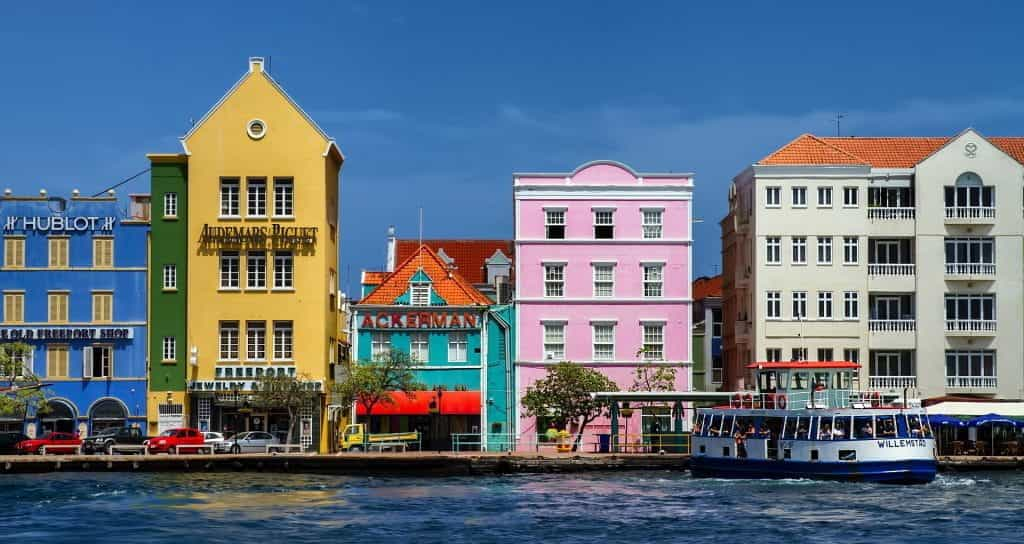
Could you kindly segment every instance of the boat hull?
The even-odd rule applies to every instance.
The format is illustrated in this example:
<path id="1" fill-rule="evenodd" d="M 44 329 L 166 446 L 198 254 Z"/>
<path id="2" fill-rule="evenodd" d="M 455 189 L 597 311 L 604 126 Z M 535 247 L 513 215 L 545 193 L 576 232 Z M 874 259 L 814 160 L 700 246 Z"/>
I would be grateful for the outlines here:
<path id="1" fill-rule="evenodd" d="M 935 477 L 937 468 L 935 460 L 895 460 L 840 463 L 759 460 L 753 459 L 717 458 L 702 456 L 694 456 L 690 461 L 691 473 L 696 477 L 736 478 L 741 479 L 808 479 L 871 482 L 902 484 L 921 484 L 931 482 Z"/>

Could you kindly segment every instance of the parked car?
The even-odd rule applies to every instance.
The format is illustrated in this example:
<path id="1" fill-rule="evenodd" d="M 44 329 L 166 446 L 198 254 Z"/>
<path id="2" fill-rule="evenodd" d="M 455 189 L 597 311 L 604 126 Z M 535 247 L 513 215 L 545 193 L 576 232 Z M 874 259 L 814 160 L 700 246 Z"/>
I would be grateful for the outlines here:
<path id="1" fill-rule="evenodd" d="M 241 433 L 236 437 L 229 441 L 230 445 L 230 452 L 235 454 L 242 453 L 265 453 L 267 445 L 281 444 L 280 440 L 269 432 L 255 431 Z"/>
<path id="2" fill-rule="evenodd" d="M 16 447 L 18 443 L 29 439 L 29 437 L 19 432 L 4 432 L 0 434 L 0 455 L 13 455 L 19 453 Z"/>
<path id="3" fill-rule="evenodd" d="M 82 451 L 87 454 L 96 453 L 108 453 L 110 447 L 116 444 L 131 445 L 142 445 L 146 438 L 138 427 L 113 427 L 99 431 L 95 435 L 85 438 L 82 442 Z"/>
<path id="4" fill-rule="evenodd" d="M 204 432 L 204 443 L 208 445 L 212 445 L 215 453 L 228 453 L 232 444 L 229 440 L 227 440 L 223 433 L 215 432 Z"/>
<path id="5" fill-rule="evenodd" d="M 77 435 L 69 433 L 57 432 L 47 432 L 40 438 L 24 440 L 15 445 L 16 450 L 21 454 L 33 454 L 40 453 L 40 449 L 43 445 L 51 453 L 71 453 L 73 447 L 80 446 L 82 441 Z"/>
<path id="6" fill-rule="evenodd" d="M 203 445 L 205 440 L 203 434 L 195 428 L 176 428 L 165 431 L 156 437 L 151 438 L 145 441 L 149 454 L 162 453 L 170 453 L 176 446 L 185 445 Z"/>

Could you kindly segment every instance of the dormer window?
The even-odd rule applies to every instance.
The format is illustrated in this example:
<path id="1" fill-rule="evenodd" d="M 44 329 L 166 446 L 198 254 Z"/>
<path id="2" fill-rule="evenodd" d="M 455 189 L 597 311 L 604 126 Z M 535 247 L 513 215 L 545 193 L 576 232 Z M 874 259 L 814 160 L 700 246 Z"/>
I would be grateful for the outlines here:
<path id="1" fill-rule="evenodd" d="M 430 284 L 412 284 L 410 288 L 410 304 L 414 306 L 428 306 L 430 302 Z"/>

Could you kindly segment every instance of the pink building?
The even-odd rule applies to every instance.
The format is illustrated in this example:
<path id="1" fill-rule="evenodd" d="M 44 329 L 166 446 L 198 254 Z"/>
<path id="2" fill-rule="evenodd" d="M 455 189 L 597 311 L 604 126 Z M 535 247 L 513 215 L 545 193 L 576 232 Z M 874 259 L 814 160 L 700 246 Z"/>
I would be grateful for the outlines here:
<path id="1" fill-rule="evenodd" d="M 595 368 L 614 380 L 622 391 L 633 386 L 635 370 L 645 359 L 653 364 L 676 366 L 676 390 L 689 391 L 691 382 L 691 230 L 692 174 L 666 173 L 640 174 L 623 164 L 611 161 L 592 161 L 569 173 L 534 173 L 514 174 L 517 330 L 516 335 L 516 378 L 519 397 L 556 362 L 569 361 Z M 656 419 L 662 430 L 670 429 L 669 410 L 660 408 L 637 411 L 627 423 L 630 435 L 649 428 Z M 524 417 L 517 412 L 520 438 L 525 443 L 546 429 L 546 422 Z M 588 427 L 586 441 L 591 441 L 594 433 L 609 432 L 609 421 L 599 421 Z"/>

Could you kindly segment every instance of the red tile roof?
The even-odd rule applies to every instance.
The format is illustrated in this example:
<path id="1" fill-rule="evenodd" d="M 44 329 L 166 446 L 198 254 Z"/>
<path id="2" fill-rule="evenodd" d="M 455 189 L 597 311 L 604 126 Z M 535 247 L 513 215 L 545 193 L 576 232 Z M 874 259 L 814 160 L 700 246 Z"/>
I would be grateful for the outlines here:
<path id="1" fill-rule="evenodd" d="M 758 162 L 761 165 L 869 165 L 876 168 L 912 168 L 950 141 L 951 137 L 820 137 L 809 134 L 803 134 Z M 1024 163 L 1024 137 L 992 137 L 989 141 L 1019 162 Z"/>
<path id="2" fill-rule="evenodd" d="M 693 293 L 692 296 L 694 301 L 699 301 L 709 297 L 722 297 L 722 276 L 718 275 L 711 277 L 701 277 L 694 280 L 692 288 Z"/>
<path id="3" fill-rule="evenodd" d="M 424 244 L 420 251 L 409 254 L 396 268 L 394 272 L 388 273 L 381 283 L 362 300 L 359 304 L 390 305 L 409 289 L 409 282 L 412 277 L 421 267 L 432 282 L 433 290 L 451 306 L 491 305 L 491 301 L 470 284 L 455 270 L 450 270 L 446 263 L 429 247 Z"/>
<path id="4" fill-rule="evenodd" d="M 370 271 L 363 271 L 363 284 L 368 285 L 380 285 L 387 276 L 388 272 Z"/>
<path id="5" fill-rule="evenodd" d="M 513 260 L 514 240 L 438 239 L 422 240 L 422 243 L 436 252 L 443 250 L 446 255 L 452 259 L 460 275 L 472 284 L 481 284 L 487 282 L 486 261 L 499 249 L 508 259 Z M 407 258 L 415 252 L 420 242 L 416 240 L 408 240 L 398 239 L 396 246 L 396 262 L 400 262 Z"/>

